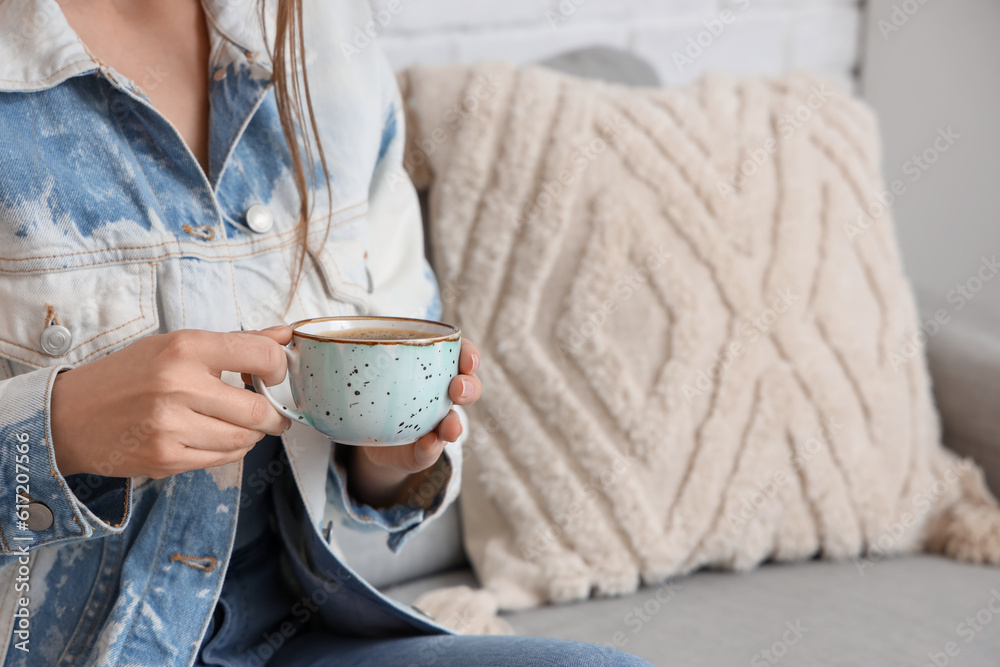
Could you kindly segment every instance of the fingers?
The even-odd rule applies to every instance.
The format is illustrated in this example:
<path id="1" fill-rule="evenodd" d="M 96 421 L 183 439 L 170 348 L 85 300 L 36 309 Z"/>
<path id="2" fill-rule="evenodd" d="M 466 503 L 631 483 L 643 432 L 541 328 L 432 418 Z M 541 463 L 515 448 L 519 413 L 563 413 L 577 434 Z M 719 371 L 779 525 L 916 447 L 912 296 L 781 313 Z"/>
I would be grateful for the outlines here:
<path id="1" fill-rule="evenodd" d="M 242 332 L 247 334 L 267 337 L 273 340 L 283 346 L 291 342 L 293 329 L 289 326 L 283 325 L 276 326 L 261 330 L 253 330 Z"/>
<path id="2" fill-rule="evenodd" d="M 445 418 L 439 425 L 437 429 L 438 439 L 447 442 L 456 442 L 464 430 L 460 419 L 455 411 L 451 410 Z"/>
<path id="3" fill-rule="evenodd" d="M 467 339 L 463 338 L 461 342 L 461 350 L 459 362 L 459 369 L 460 373 L 473 376 L 478 369 L 481 361 L 481 356 L 477 348 L 472 342 Z"/>
<path id="4" fill-rule="evenodd" d="M 183 432 L 178 434 L 176 442 L 191 450 L 220 453 L 235 452 L 240 452 L 244 454 L 265 436 L 264 432 L 235 425 L 222 420 L 197 413 L 188 413 L 186 419 Z"/>
<path id="5" fill-rule="evenodd" d="M 415 472 L 423 470 L 435 464 L 440 457 L 446 444 L 434 431 L 417 440 L 412 446 L 412 455 L 414 464 L 410 471 Z"/>
<path id="6" fill-rule="evenodd" d="M 190 471 L 217 467 L 238 461 L 245 457 L 250 449 L 237 449 L 230 451 L 205 450 L 190 448 L 184 448 L 181 457 L 176 464 L 164 466 L 161 471 L 161 477 Z"/>
<path id="7" fill-rule="evenodd" d="M 364 454 L 375 466 L 413 473 L 421 471 L 429 467 L 435 463 L 443 451 L 446 443 L 434 431 L 422 437 L 412 444 L 389 447 L 364 447 Z"/>
<path id="8" fill-rule="evenodd" d="M 476 402 L 480 397 L 482 390 L 481 382 L 478 377 L 471 375 L 460 375 L 453 379 L 449 387 L 449 395 L 453 402 L 458 405 L 468 405 Z"/>
<path id="9" fill-rule="evenodd" d="M 289 420 L 277 412 L 264 396 L 248 390 L 230 386 L 222 382 L 216 383 L 213 380 L 210 386 L 200 391 L 196 388 L 191 388 L 192 393 L 188 407 L 195 412 L 247 429 L 273 435 L 279 435 L 285 431 L 290 424 Z"/>
<path id="10" fill-rule="evenodd" d="M 284 380 L 287 369 L 286 357 L 282 345 L 274 339 L 281 336 L 277 329 L 273 338 L 270 334 L 237 332 L 209 334 L 197 342 L 199 355 L 205 365 L 215 374 L 227 371 L 259 375 L 269 387 L 280 383 Z"/>
<path id="11" fill-rule="evenodd" d="M 248 331 L 242 332 L 248 334 L 268 337 L 283 346 L 291 342 L 293 329 L 286 325 L 280 325 L 257 331 Z M 243 383 L 248 386 L 252 384 L 252 374 L 244 372 L 241 376 Z M 265 380 L 265 384 L 272 385 Z"/>
<path id="12" fill-rule="evenodd" d="M 459 366 L 460 375 L 453 379 L 449 388 L 449 396 L 456 405 L 468 405 L 474 403 L 480 398 L 482 390 L 481 380 L 474 375 L 480 365 L 481 357 L 477 348 L 470 340 L 462 338 Z"/>

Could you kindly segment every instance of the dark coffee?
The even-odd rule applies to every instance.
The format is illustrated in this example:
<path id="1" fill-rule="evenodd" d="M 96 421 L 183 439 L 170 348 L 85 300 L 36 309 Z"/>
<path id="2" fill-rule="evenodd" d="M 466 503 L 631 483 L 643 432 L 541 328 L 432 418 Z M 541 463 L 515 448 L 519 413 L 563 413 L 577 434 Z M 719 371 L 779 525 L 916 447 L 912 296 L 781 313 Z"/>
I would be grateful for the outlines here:
<path id="1" fill-rule="evenodd" d="M 328 331 L 316 335 L 326 338 L 371 341 L 407 340 L 434 338 L 434 334 L 410 329 L 379 327 L 364 327 L 352 329 Z"/>

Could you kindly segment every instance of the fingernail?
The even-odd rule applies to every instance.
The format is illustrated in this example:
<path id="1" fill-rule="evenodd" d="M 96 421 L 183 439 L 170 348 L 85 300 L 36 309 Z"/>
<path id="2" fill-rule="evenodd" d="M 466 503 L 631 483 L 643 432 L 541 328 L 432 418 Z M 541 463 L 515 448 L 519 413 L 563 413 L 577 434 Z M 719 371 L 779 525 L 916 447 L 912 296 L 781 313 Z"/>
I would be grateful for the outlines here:
<path id="1" fill-rule="evenodd" d="M 472 364 L 472 372 L 474 372 L 479 368 L 480 362 L 480 358 L 478 354 L 473 353 L 471 356 Z"/>
<path id="2" fill-rule="evenodd" d="M 288 325 L 280 324 L 263 329 L 263 331 L 270 331 L 285 327 Z"/>
<path id="3" fill-rule="evenodd" d="M 466 398 L 472 395 L 474 389 L 473 385 L 471 381 L 466 379 L 462 379 L 462 390 L 461 397 Z"/>

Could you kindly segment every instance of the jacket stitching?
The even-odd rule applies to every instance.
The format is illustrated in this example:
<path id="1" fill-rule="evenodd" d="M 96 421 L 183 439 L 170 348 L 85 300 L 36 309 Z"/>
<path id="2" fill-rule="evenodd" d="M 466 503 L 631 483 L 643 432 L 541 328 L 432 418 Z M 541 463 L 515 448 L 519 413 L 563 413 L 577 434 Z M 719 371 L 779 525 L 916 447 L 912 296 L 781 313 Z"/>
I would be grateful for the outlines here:
<path id="1" fill-rule="evenodd" d="M 181 328 L 188 328 L 187 322 L 185 290 L 184 285 L 185 280 L 184 273 L 184 261 L 177 261 L 177 266 L 178 280 L 182 315 Z"/>
<path id="2" fill-rule="evenodd" d="M 54 377 L 57 371 L 51 373 L 48 380 L 44 402 L 43 415 L 45 430 L 45 443 L 49 449 L 50 475 L 57 481 L 73 511 L 73 519 L 77 523 L 81 530 L 81 536 L 86 536 L 87 532 L 86 528 L 83 524 L 78 516 L 80 512 L 75 503 L 75 497 L 55 469 L 54 458 L 54 444 L 52 440 L 50 418 L 51 390 L 54 382 Z"/>
<path id="3" fill-rule="evenodd" d="M 0 268 L 0 274 L 27 275 L 50 273 L 108 265 L 150 262 L 157 260 L 176 258 L 187 258 L 217 261 L 221 262 L 233 259 L 247 259 L 261 255 L 270 253 L 296 243 L 294 239 L 281 245 L 270 247 L 259 252 L 233 257 L 226 255 L 206 255 L 190 252 L 176 252 L 131 260 L 115 259 L 76 265 L 72 267 L 55 267 L 30 270 L 20 269 L 9 270 Z M 36 259 L 48 259 L 46 256 Z"/>
<path id="4" fill-rule="evenodd" d="M 88 250 L 57 254 L 26 257 L 0 257 L 0 262 L 27 262 L 45 259 L 55 259 L 103 253 L 108 252 L 108 248 Z M 117 251 L 144 250 L 162 247 L 178 240 L 173 239 L 159 243 L 137 246 L 116 246 L 113 250 Z M 254 238 L 250 240 L 227 244 L 229 248 L 241 248 L 260 243 L 260 239 Z M 363 217 L 368 212 L 365 211 L 331 225 L 331 228 L 338 227 Z M 330 215 L 336 215 L 364 205 L 368 201 L 362 201 L 334 212 Z M 294 228 L 274 235 L 270 238 L 279 239 L 286 236 L 297 234 L 297 229 Z M 209 259 L 225 259 L 228 257 L 212 256 L 204 256 Z M 2 273 L 19 273 L 22 271 L 16 271 L 0 269 Z M 45 269 L 42 271 L 62 270 L 62 266 L 54 269 Z M 110 260 L 106 263 L 122 262 L 125 260 Z M 256 253 L 251 252 L 240 257 L 249 257 Z M 192 252 L 189 256 L 198 257 L 197 252 Z M 165 254 L 156 257 L 168 257 L 172 254 Z M 261 252 L 271 251 L 265 247 Z M 309 222 L 319 222 L 319 218 Z"/>
<path id="5" fill-rule="evenodd" d="M 247 128 L 266 99 L 274 83 L 269 82 L 260 93 L 254 103 L 248 111 L 233 139 L 232 143 L 227 147 L 226 153 L 222 160 L 220 170 L 216 178 L 216 183 L 212 184 L 214 189 L 220 186 L 231 161 L 231 158 L 245 133 Z M 253 192 L 253 188 L 247 183 L 248 191 Z"/>
<path id="6" fill-rule="evenodd" d="M 90 629 L 82 639 L 80 643 L 81 648 L 86 647 L 90 642 L 91 638 L 98 629 L 98 622 L 100 617 L 97 613 L 97 609 L 105 607 L 110 597 L 113 588 L 109 581 L 105 588 L 105 592 L 95 612 L 93 619 L 90 623 Z M 111 573 L 116 573 L 120 572 L 120 567 L 124 550 L 122 547 L 123 540 L 116 540 L 117 546 L 115 563 Z"/>
<path id="7" fill-rule="evenodd" d="M 217 260 L 221 261 L 229 259 L 246 259 L 284 248 L 298 242 L 295 238 L 282 244 L 265 246 L 257 250 L 235 256 L 225 255 L 207 255 L 200 251 L 204 244 L 190 252 L 173 252 L 135 259 L 113 259 L 85 264 L 78 264 L 71 267 L 58 267 L 35 269 L 0 269 L 0 274 L 9 274 L 22 275 L 26 273 L 49 273 L 109 264 L 124 264 L 173 257 L 189 257 L 195 259 Z M 52 255 L 38 255 L 31 257 L 0 257 L 0 262 L 32 262 L 45 259 L 59 259 L 67 257 L 80 257 L 84 255 L 95 255 L 110 250 L 105 248 L 98 250 L 90 250 Z M 143 246 L 120 246 L 113 249 L 116 251 L 139 250 L 148 250 L 152 248 L 161 248 L 181 241 L 175 240 Z M 249 240 L 227 245 L 228 249 L 241 248 L 260 243 L 258 239 Z M 364 212 L 338 222 L 333 226 L 338 227 L 366 216 Z M 296 230 L 292 229 L 272 236 L 276 240 L 286 236 L 295 236 Z M 209 247 L 222 247 L 221 243 Z"/>
<path id="8" fill-rule="evenodd" d="M 166 216 L 166 211 L 159 197 L 159 193 L 153 186 L 145 167 L 136 152 L 132 141 L 128 139 L 128 132 L 123 123 L 122 118 L 111 110 L 113 104 L 107 93 L 107 89 L 102 86 L 101 88 L 104 99 L 116 121 L 123 135 L 131 153 L 137 165 L 142 173 L 147 184 L 159 209 L 160 219 L 164 221 L 169 220 Z"/>
<path id="9" fill-rule="evenodd" d="M 46 304 L 46 316 L 43 328 L 46 328 L 51 325 L 60 325 L 61 323 L 57 314 L 54 308 L 51 304 Z"/>
<path id="10" fill-rule="evenodd" d="M 78 624 L 78 630 L 80 625 L 89 626 L 90 630 L 86 630 L 86 634 L 74 643 L 72 636 L 63 653 L 60 657 L 60 661 L 65 657 L 73 657 L 90 643 L 91 638 L 98 629 L 98 623 L 100 616 L 97 611 L 105 607 L 113 589 L 109 581 L 105 587 L 105 592 L 99 602 L 93 610 L 94 614 L 92 619 L 88 622 L 83 620 Z M 119 539 L 113 542 L 116 548 L 116 556 L 114 565 L 112 569 L 112 573 L 118 572 L 124 550 L 122 548 L 123 540 Z M 104 571 L 105 560 L 102 556 L 95 584 L 95 588 L 101 585 L 102 575 Z M 91 605 L 87 603 L 83 608 L 84 614 Z M 112 541 L 106 541 L 105 545 L 111 545 Z M 93 590 L 88 602 L 92 602 Z M 70 648 L 76 648 L 76 651 L 71 652 Z M 77 631 L 74 630 L 74 637 Z"/>
<path id="11" fill-rule="evenodd" d="M 141 596 L 137 597 L 135 609 L 128 624 L 129 633 L 120 651 L 116 664 L 120 664 L 121 658 L 125 653 L 130 640 L 134 633 L 136 620 L 140 610 L 142 602 L 147 596 L 160 563 L 170 523 L 176 504 L 176 494 L 171 492 L 176 489 L 176 477 L 171 480 L 170 485 L 175 489 L 164 489 L 163 493 L 167 493 L 169 497 L 169 505 L 166 519 L 161 536 L 161 540 L 146 585 Z"/>
<path id="12" fill-rule="evenodd" d="M 213 241 L 216 235 L 216 231 L 213 226 L 207 225 L 202 225 L 196 226 L 188 224 L 182 225 L 182 231 L 196 238 L 207 241 Z"/>
<path id="13" fill-rule="evenodd" d="M 0 82 L 7 83 L 13 83 L 26 85 L 39 84 L 45 83 L 62 75 L 66 70 L 82 63 L 87 63 L 96 64 L 91 58 L 72 61 L 61 68 L 51 75 L 45 78 L 26 81 L 14 79 L 4 79 L 0 78 Z M 89 70 L 84 70 L 78 74 L 86 74 Z"/>
<path id="14" fill-rule="evenodd" d="M 173 553 L 170 557 L 170 562 L 180 562 L 194 569 L 209 572 L 215 569 L 218 563 L 217 557 L 211 556 L 193 556 L 183 554 L 179 553 Z M 201 561 L 207 561 L 207 563 L 199 562 Z"/>
<path id="15" fill-rule="evenodd" d="M 111 330 L 103 331 L 80 343 L 67 353 L 77 350 L 98 338 L 102 336 L 111 334 L 138 321 L 145 319 L 145 309 L 143 308 L 142 287 L 140 283 L 140 296 L 139 303 L 140 313 L 138 317 L 134 318 Z M 0 336 L 0 341 L 7 344 L 30 352 L 37 353 L 35 349 L 21 345 Z M 96 350 L 94 350 L 83 359 L 88 359 L 98 352 L 116 344 L 121 341 L 116 341 Z M 22 359 L 16 360 L 33 365 L 32 362 Z M 152 273 L 152 263 L 150 266 L 150 273 Z M 49 305 L 48 309 L 53 309 Z"/>
<path id="16" fill-rule="evenodd" d="M 232 513 L 229 530 L 230 540 L 234 539 L 238 514 L 238 511 Z M 217 604 L 225 576 L 217 577 L 214 598 Z M 200 648 L 200 644 L 196 641 L 189 656 L 188 665 L 193 664 L 196 655 Z M 209 615 L 203 620 L 200 635 L 203 636 L 208 626 L 213 610 L 209 609 Z M 230 559 L 232 552 L 233 542 L 230 541 L 227 554 L 225 560 Z M 238 473 L 242 481 L 243 461 L 241 460 L 238 467 Z M 236 502 L 238 503 L 239 495 L 239 486 L 237 490 Z M 243 484 L 241 480 L 240 486 Z"/>
<path id="17" fill-rule="evenodd" d="M 116 524 L 107 524 L 113 528 L 122 528 L 128 520 L 131 507 L 131 498 L 133 491 L 133 483 L 131 477 L 127 479 L 125 501 L 125 509 L 122 520 Z"/>
<path id="18" fill-rule="evenodd" d="M 229 244 L 228 232 L 225 228 L 225 221 L 222 224 L 222 243 L 226 248 L 226 254 L 229 259 L 228 263 L 231 280 L 231 287 L 233 295 L 236 312 L 237 320 L 242 328 L 245 321 L 240 303 L 236 285 L 237 281 L 236 276 L 234 262 Z M 221 201 L 218 201 L 218 196 L 213 193 L 218 204 L 218 208 L 221 215 L 225 216 L 222 207 Z"/>

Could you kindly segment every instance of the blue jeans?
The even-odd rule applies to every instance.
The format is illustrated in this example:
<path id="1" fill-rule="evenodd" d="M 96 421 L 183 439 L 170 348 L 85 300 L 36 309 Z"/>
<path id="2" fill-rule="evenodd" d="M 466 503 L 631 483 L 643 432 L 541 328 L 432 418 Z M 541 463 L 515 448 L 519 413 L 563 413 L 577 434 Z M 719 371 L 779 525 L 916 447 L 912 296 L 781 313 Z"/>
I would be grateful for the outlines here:
<path id="1" fill-rule="evenodd" d="M 217 608 L 195 663 L 195 667 L 347 667 L 362 666 L 383 667 L 452 666 L 503 667 L 524 665 L 558 667 L 649 667 L 647 661 L 604 646 L 534 637 L 434 635 L 368 638 L 338 635 L 325 628 L 316 627 L 307 615 L 290 611 L 303 608 L 293 586 L 282 574 L 280 541 L 270 529 L 253 542 L 234 551 L 224 582 Z"/>

